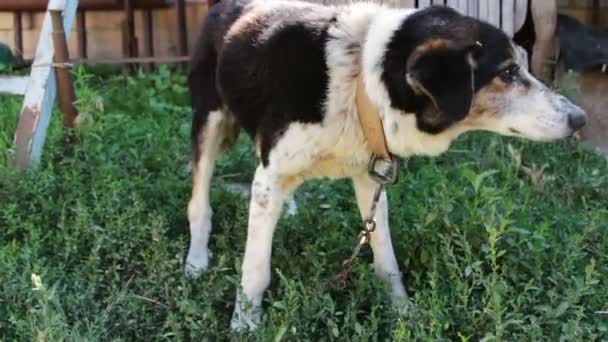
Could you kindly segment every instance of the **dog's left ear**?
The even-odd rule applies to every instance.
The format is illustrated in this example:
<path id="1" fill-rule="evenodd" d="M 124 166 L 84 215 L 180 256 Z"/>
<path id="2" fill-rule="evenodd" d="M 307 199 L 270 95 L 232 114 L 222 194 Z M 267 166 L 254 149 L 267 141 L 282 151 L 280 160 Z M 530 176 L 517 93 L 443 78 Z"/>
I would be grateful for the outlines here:
<path id="1" fill-rule="evenodd" d="M 416 94 L 424 97 L 426 101 L 421 101 L 421 108 L 417 108 L 418 121 L 422 128 L 432 132 L 438 132 L 455 122 L 464 118 L 469 113 L 474 93 L 474 74 L 482 47 L 479 42 L 469 42 L 465 43 L 450 41 L 442 39 L 435 39 L 418 47 L 407 60 L 407 72 L 406 76 L 407 82 Z"/>

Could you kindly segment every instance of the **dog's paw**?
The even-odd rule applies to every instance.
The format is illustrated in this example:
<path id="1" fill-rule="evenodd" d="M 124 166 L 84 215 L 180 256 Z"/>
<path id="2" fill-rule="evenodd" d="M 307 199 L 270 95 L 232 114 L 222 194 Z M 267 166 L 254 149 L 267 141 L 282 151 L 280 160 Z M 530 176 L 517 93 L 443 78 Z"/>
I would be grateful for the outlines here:
<path id="1" fill-rule="evenodd" d="M 414 305 L 410 299 L 407 295 L 403 296 L 391 296 L 391 303 L 393 307 L 397 312 L 400 316 L 409 316 L 413 313 L 414 309 Z"/>
<path id="2" fill-rule="evenodd" d="M 287 217 L 295 216 L 298 212 L 298 206 L 293 195 L 292 195 L 287 198 L 285 203 L 286 209 L 284 212 L 284 216 Z"/>
<path id="3" fill-rule="evenodd" d="M 261 322 L 262 316 L 262 307 L 254 307 L 250 305 L 246 304 L 245 306 L 237 301 L 233 315 L 230 324 L 230 329 L 234 332 L 238 332 L 247 331 L 251 332 L 257 329 Z"/>
<path id="4" fill-rule="evenodd" d="M 211 257 L 210 252 L 206 251 L 204 253 L 198 252 L 200 253 L 195 253 L 189 252 L 188 256 L 187 256 L 184 268 L 186 275 L 191 278 L 195 279 L 199 277 L 202 273 L 208 269 L 210 257 Z"/>

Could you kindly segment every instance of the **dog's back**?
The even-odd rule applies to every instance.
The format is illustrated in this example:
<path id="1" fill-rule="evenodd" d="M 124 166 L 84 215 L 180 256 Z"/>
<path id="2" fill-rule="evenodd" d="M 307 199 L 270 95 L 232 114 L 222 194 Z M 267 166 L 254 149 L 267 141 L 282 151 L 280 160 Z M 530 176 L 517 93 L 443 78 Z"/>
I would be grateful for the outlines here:
<path id="1" fill-rule="evenodd" d="M 228 115 L 256 141 L 262 162 L 267 165 L 268 154 L 277 137 L 276 133 L 282 131 L 292 122 L 305 122 L 316 123 L 322 121 L 329 79 L 326 61 L 327 28 L 335 18 L 335 8 L 300 2 L 232 0 L 220 3 L 211 9 L 192 62 L 190 81 L 194 119 L 192 129 L 194 160 L 200 158 L 200 137 L 210 111 L 223 109 L 223 115 Z"/>

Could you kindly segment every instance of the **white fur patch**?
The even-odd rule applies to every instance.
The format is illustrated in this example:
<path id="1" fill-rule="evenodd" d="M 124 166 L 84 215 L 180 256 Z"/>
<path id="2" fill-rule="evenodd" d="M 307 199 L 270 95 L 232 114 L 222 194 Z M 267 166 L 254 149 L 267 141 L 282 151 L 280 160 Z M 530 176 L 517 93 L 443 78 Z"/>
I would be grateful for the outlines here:
<path id="1" fill-rule="evenodd" d="M 381 78 L 383 69 L 381 63 L 387 50 L 388 45 L 394 34 L 399 28 L 407 17 L 416 11 L 416 9 L 398 9 L 384 8 L 382 12 L 375 16 L 368 30 L 365 41 L 363 50 L 362 61 L 366 90 L 370 98 L 379 109 L 382 115 L 386 115 L 387 111 L 391 111 L 389 95 L 387 90 Z M 405 74 L 403 80 L 405 85 Z"/>
<path id="2" fill-rule="evenodd" d="M 510 86 L 499 96 L 485 96 L 486 106 L 499 108 L 489 109 L 491 113 L 482 115 L 472 119 L 465 119 L 473 129 L 490 131 L 505 135 L 516 136 L 539 141 L 548 141 L 567 137 L 574 133 L 569 123 L 569 116 L 584 116 L 584 112 L 561 95 L 552 91 L 539 81 L 534 78 L 523 66 L 519 72 L 521 78 L 528 82 L 530 86 L 517 85 Z"/>

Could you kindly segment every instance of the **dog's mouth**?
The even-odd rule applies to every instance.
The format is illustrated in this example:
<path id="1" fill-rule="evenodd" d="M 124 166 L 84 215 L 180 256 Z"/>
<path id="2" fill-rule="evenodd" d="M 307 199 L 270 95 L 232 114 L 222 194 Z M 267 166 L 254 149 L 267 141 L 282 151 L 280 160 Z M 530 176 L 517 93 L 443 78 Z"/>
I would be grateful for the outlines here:
<path id="1" fill-rule="evenodd" d="M 568 130 L 560 134 L 556 134 L 551 136 L 541 135 L 531 135 L 522 131 L 512 127 L 508 127 L 507 129 L 511 136 L 518 137 L 540 142 L 549 142 L 557 140 L 564 139 L 571 141 L 575 141 L 580 139 L 580 131 Z"/>
<path id="2" fill-rule="evenodd" d="M 573 141 L 580 141 L 581 139 L 581 135 L 580 131 L 576 130 L 577 131 L 573 130 L 569 136 L 568 138 Z"/>
<path id="3" fill-rule="evenodd" d="M 510 127 L 509 129 L 508 127 L 509 132 L 510 132 L 517 135 L 522 135 L 522 133 L 518 130 Z"/>

